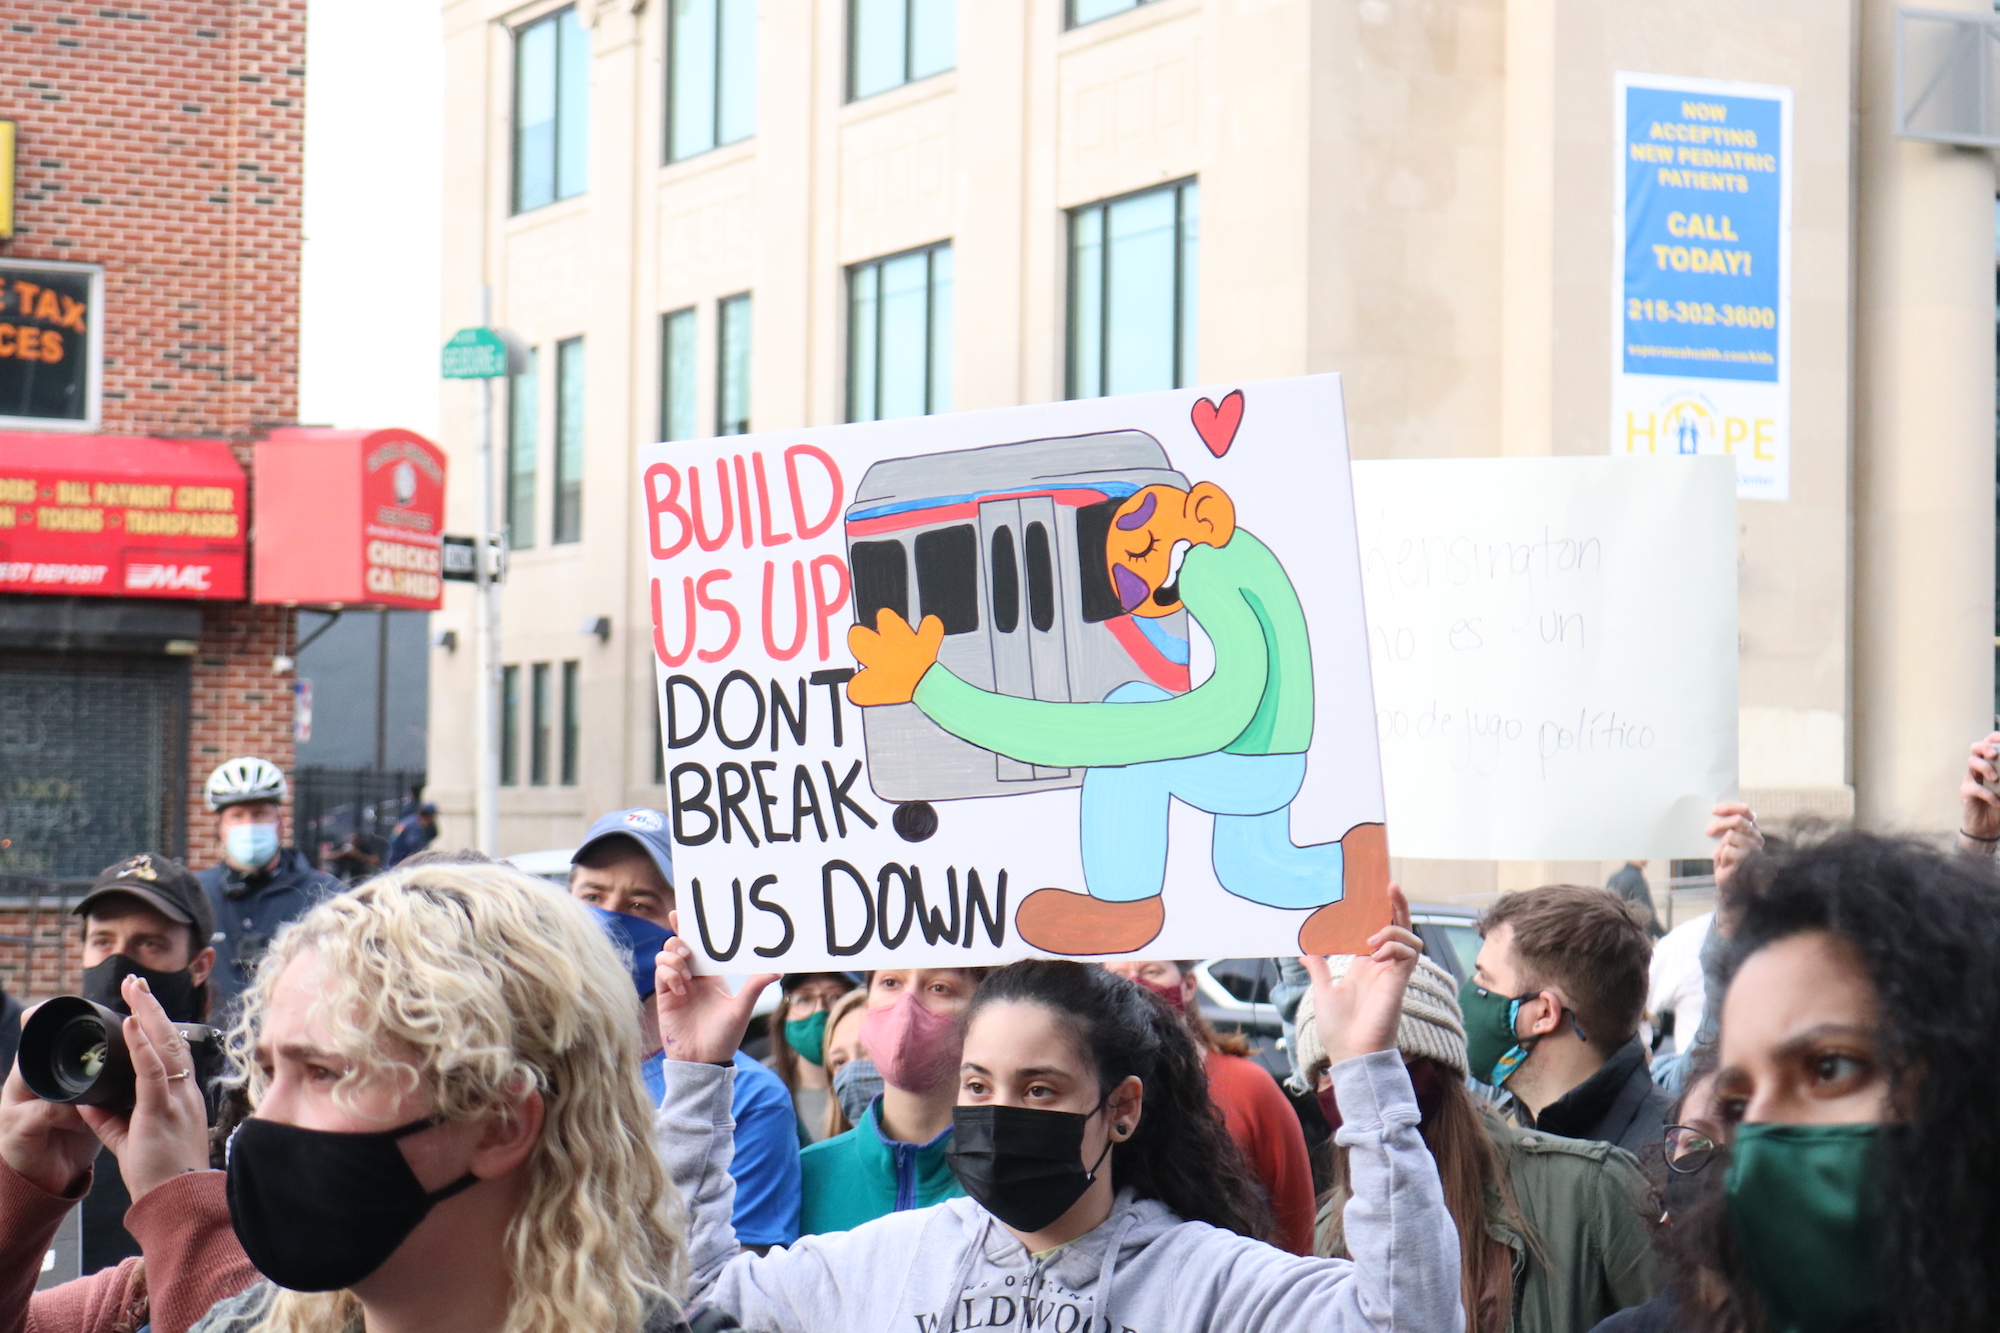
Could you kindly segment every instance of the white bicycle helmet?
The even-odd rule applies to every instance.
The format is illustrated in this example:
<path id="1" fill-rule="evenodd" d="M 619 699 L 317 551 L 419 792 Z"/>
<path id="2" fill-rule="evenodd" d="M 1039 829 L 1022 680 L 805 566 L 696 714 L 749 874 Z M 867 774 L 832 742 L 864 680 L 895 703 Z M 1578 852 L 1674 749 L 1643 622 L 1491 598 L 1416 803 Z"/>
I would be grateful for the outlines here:
<path id="1" fill-rule="evenodd" d="M 278 768 L 264 759 L 253 757 L 242 757 L 227 761 L 215 769 L 208 779 L 205 788 L 208 806 L 212 812 L 229 806 L 253 802 L 283 802 L 287 789 L 286 779 Z"/>

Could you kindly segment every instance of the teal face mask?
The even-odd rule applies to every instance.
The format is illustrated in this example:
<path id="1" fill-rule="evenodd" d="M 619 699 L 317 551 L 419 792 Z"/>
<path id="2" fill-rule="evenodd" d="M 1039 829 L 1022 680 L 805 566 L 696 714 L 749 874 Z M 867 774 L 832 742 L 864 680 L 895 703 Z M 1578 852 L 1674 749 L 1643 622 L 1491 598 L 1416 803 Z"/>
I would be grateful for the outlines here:
<path id="1" fill-rule="evenodd" d="M 1749 1278 L 1763 1299 L 1775 1333 L 1859 1333 L 1879 1325 L 1875 1272 L 1875 1248 L 1879 1237 L 1882 1197 L 1878 1166 L 1878 1126 L 1757 1123 L 1738 1126 L 1725 1185 L 1733 1231 Z"/>
<path id="2" fill-rule="evenodd" d="M 820 1010 L 804 1020 L 786 1020 L 784 1027 L 786 1041 L 800 1057 L 815 1065 L 824 1065 L 824 1036 L 828 1018 L 827 1010 Z"/>
<path id="3" fill-rule="evenodd" d="M 1509 998 L 1477 987 L 1469 977 L 1461 987 L 1460 1000 L 1466 1034 L 1468 1065 L 1474 1075 L 1498 1089 L 1528 1057 L 1532 1043 L 1523 1044 L 1516 1034 L 1516 1024 L 1521 1004 L 1539 992 Z"/>

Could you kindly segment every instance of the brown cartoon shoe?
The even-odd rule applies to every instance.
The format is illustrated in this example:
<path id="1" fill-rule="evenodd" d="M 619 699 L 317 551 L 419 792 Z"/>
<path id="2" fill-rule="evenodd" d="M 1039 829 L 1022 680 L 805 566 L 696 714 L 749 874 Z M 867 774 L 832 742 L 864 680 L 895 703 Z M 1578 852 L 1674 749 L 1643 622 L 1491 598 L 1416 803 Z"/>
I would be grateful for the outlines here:
<path id="1" fill-rule="evenodd" d="M 1385 826 L 1377 822 L 1355 825 L 1341 840 L 1344 857 L 1342 900 L 1317 909 L 1302 925 L 1298 939 L 1301 953 L 1317 955 L 1368 953 L 1367 939 L 1389 922 L 1391 912 L 1388 895 L 1389 865 Z"/>
<path id="2" fill-rule="evenodd" d="M 1015 923 L 1016 932 L 1024 941 L 1046 952 L 1070 956 L 1129 953 L 1138 950 L 1156 938 L 1164 922 L 1164 906 L 1159 895 L 1131 902 L 1100 901 L 1086 894 L 1045 887 L 1028 895 L 1018 908 Z"/>

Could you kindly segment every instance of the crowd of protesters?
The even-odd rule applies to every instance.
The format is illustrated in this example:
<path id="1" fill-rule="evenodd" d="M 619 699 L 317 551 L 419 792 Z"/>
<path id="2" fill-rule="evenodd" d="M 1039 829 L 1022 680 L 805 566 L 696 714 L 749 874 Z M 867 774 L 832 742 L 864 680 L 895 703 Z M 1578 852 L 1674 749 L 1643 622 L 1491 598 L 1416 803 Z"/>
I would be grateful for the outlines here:
<path id="1" fill-rule="evenodd" d="M 254 757 L 224 763 L 207 788 L 226 856 L 201 876 L 154 852 L 108 867 L 83 899 L 83 994 L 117 1019 L 133 1073 L 129 1107 L 43 1101 L 14 1062 L 23 1008 L 0 1013 L 0 1333 L 342 1333 L 786 1330 L 1375 1330 L 1386 1333 L 1968 1333 L 2000 1327 L 2000 1070 L 1986 1045 L 2000 1029 L 2000 732 L 1971 747 L 1954 850 L 1848 831 L 1767 839 L 1745 805 L 1715 807 L 1715 911 L 1665 930 L 1638 860 L 1602 888 L 1558 885 L 1501 895 L 1481 916 L 1479 954 L 1465 970 L 1414 931 L 1401 889 L 1364 955 L 1283 960 L 1284 1052 L 1274 1059 L 1203 1013 L 1197 960 L 1026 960 L 999 967 L 760 975 L 732 994 L 680 939 L 668 820 L 643 808 L 604 815 L 574 852 L 566 889 L 471 852 L 426 850 L 414 833 L 392 868 L 349 888 L 283 844 L 284 776 Z M 82 1199 L 85 1277 L 35 1290 L 53 1235 Z M 194 1061 L 201 1022 L 227 1028 L 228 1070 L 209 1087 Z"/>

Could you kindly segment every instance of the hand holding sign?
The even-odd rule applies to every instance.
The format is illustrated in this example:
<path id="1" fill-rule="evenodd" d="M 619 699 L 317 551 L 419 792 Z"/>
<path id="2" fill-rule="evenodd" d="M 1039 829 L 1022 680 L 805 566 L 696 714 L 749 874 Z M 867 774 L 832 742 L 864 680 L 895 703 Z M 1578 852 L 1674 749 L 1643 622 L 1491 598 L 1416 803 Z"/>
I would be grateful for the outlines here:
<path id="1" fill-rule="evenodd" d="M 848 698 L 858 706 L 909 703 L 921 679 L 936 661 L 945 630 L 940 618 L 926 615 L 914 631 L 903 617 L 885 606 L 878 614 L 875 631 L 858 624 L 849 629 L 848 643 L 861 669 L 848 683 Z"/>
<path id="2" fill-rule="evenodd" d="M 1370 953 L 1356 958 L 1344 976 L 1335 981 L 1323 957 L 1307 953 L 1300 959 L 1312 977 L 1316 1023 L 1321 1041 L 1333 1065 L 1370 1052 L 1395 1049 L 1405 989 L 1423 945 L 1411 929 L 1409 904 L 1399 885 L 1390 883 L 1388 894 L 1393 919 L 1369 938 Z"/>
<path id="3" fill-rule="evenodd" d="M 727 1063 L 742 1041 L 756 1000 L 768 985 L 779 979 L 777 974 L 753 975 L 735 995 L 730 995 L 721 977 L 694 975 L 691 951 L 678 933 L 681 927 L 677 911 L 668 915 L 676 935 L 665 943 L 656 959 L 656 1004 L 665 1058 L 690 1062 Z"/>

